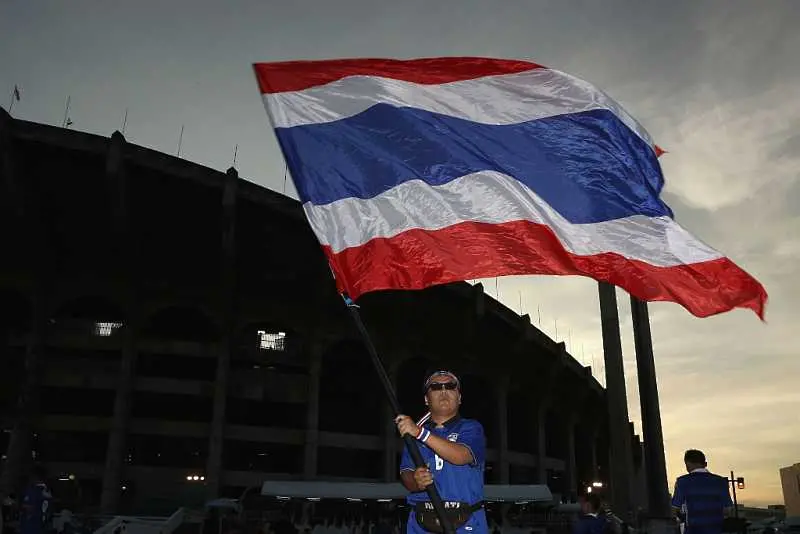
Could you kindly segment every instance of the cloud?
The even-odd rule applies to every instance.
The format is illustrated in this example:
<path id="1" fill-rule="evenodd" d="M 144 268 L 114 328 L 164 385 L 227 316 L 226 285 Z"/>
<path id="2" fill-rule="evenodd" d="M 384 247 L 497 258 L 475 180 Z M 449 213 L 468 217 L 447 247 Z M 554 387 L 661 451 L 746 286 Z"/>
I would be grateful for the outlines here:
<path id="1" fill-rule="evenodd" d="M 758 196 L 764 187 L 775 182 L 786 184 L 796 183 L 800 174 L 800 152 L 791 149 L 786 140 L 800 128 L 800 101 L 789 96 L 793 91 L 791 84 L 783 83 L 756 95 L 722 100 L 710 86 L 705 84 L 688 94 L 685 106 L 679 113 L 657 122 L 657 130 L 664 132 L 658 141 L 671 152 L 662 158 L 663 171 L 669 177 L 666 190 L 676 195 L 689 206 L 714 211 L 724 207 L 736 206 Z"/>

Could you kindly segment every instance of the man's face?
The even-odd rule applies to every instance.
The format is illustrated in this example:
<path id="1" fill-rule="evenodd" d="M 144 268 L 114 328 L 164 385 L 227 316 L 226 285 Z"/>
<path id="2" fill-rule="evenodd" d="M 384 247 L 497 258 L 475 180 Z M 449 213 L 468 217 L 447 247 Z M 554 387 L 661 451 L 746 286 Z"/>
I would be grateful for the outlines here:
<path id="1" fill-rule="evenodd" d="M 456 386 L 456 381 L 451 377 L 444 375 L 434 377 L 431 382 L 425 396 L 427 403 L 432 414 L 453 414 L 458 411 L 460 399 L 460 393 Z"/>

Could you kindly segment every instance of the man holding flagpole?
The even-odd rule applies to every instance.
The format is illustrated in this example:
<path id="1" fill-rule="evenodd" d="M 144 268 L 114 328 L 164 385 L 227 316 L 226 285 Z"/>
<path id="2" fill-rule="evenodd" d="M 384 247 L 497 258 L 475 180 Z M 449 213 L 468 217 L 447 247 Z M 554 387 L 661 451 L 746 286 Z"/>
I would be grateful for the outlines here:
<path id="1" fill-rule="evenodd" d="M 400 467 L 401 480 L 405 488 L 409 490 L 408 502 L 411 507 L 407 530 L 408 534 L 420 534 L 426 532 L 443 532 L 425 488 L 435 483 L 444 503 L 446 512 L 458 533 L 484 534 L 488 532 L 486 517 L 483 509 L 485 456 L 486 445 L 483 427 L 478 421 L 461 417 L 459 411 L 461 400 L 461 387 L 458 378 L 450 371 L 437 371 L 427 378 L 423 387 L 425 402 L 429 412 L 418 424 L 406 415 L 399 415 L 395 419 L 400 435 L 410 434 L 420 442 L 420 451 L 427 466 L 415 468 L 408 450 L 404 449 Z"/>

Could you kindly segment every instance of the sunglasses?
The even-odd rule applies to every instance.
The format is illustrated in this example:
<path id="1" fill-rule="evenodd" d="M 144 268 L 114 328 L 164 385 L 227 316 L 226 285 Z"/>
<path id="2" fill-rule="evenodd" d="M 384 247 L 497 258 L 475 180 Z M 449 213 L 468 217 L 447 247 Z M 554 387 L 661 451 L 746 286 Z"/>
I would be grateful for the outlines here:
<path id="1" fill-rule="evenodd" d="M 446 390 L 450 391 L 458 389 L 458 383 L 451 381 L 447 382 L 439 383 L 432 383 L 428 386 L 428 390 L 441 391 Z"/>

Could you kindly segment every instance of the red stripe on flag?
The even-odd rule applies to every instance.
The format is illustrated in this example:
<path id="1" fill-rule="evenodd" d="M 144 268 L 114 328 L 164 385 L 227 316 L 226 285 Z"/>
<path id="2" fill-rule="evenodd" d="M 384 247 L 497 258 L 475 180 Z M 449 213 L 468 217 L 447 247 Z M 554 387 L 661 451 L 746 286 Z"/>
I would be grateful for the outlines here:
<path id="1" fill-rule="evenodd" d="M 360 75 L 382 77 L 423 84 L 439 84 L 487 76 L 517 73 L 543 67 L 537 64 L 525 61 L 471 57 L 445 57 L 407 60 L 377 59 L 351 59 L 257 63 L 253 65 L 262 94 L 295 91 L 329 83 L 350 76 Z"/>
<path id="2" fill-rule="evenodd" d="M 581 275 L 608 282 L 624 289 L 641 300 L 677 302 L 697 317 L 704 317 L 728 311 L 737 307 L 751 309 L 763 320 L 767 294 L 762 285 L 727 258 L 693 264 L 670 267 L 658 267 L 612 253 L 584 256 L 573 255 L 565 250 L 549 227 L 524 221 L 517 221 L 503 224 L 462 223 L 436 231 L 411 230 L 390 238 L 374 239 L 363 245 L 334 254 L 328 246 L 324 248 L 335 273 L 339 289 L 354 299 L 367 292 L 390 289 L 415 290 L 435 285 L 472 279 L 511 275 L 541 274 L 552 275 Z"/>

